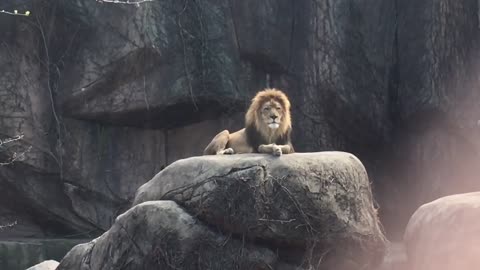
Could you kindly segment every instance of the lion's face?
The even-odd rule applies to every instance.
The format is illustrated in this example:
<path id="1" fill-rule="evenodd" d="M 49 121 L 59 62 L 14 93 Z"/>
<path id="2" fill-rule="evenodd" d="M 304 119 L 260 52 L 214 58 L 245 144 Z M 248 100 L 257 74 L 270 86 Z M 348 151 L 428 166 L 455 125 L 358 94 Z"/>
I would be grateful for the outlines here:
<path id="1" fill-rule="evenodd" d="M 269 128 L 274 130 L 280 127 L 281 124 L 283 120 L 284 110 L 279 102 L 272 99 L 263 103 L 258 114 L 260 116 L 261 120 L 262 123 Z"/>
<path id="2" fill-rule="evenodd" d="M 246 127 L 253 127 L 260 133 L 262 137 L 268 141 L 275 141 L 278 136 L 282 136 L 288 133 L 291 129 L 290 103 L 286 95 L 282 91 L 275 89 L 267 89 L 258 92 L 256 96 L 252 100 L 252 102 L 246 114 Z"/>

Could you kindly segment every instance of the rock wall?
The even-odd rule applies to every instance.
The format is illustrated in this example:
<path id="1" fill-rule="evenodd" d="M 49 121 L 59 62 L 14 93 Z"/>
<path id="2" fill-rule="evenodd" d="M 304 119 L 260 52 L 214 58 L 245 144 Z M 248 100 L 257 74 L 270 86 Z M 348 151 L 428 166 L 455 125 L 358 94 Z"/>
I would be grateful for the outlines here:
<path id="1" fill-rule="evenodd" d="M 241 128 L 242 115 L 252 95 L 263 86 L 283 88 L 293 101 L 294 141 L 297 151 L 345 150 L 354 153 L 364 162 L 374 185 L 374 191 L 387 232 L 392 237 L 401 234 L 408 218 L 421 203 L 443 195 L 480 187 L 473 177 L 477 172 L 473 165 L 479 160 L 477 143 L 479 111 L 478 75 L 478 4 L 476 0 L 403 1 L 393 0 L 355 0 L 321 1 L 298 0 L 256 1 L 250 0 L 154 1 L 136 5 L 102 3 L 97 1 L 63 1 L 15 0 L 0 5 L 5 10 L 31 10 L 31 16 L 23 17 L 0 14 L 0 108 L 0 131 L 2 138 L 22 134 L 26 135 L 18 148 L 33 146 L 24 159 L 0 168 L 0 221 L 7 224 L 15 220 L 23 225 L 0 231 L 1 236 L 43 236 L 65 234 L 97 235 L 111 225 L 115 216 L 124 211 L 137 187 L 144 183 L 163 167 L 178 159 L 199 154 L 212 136 L 225 128 Z M 1 151 L 2 159 L 12 152 Z"/>

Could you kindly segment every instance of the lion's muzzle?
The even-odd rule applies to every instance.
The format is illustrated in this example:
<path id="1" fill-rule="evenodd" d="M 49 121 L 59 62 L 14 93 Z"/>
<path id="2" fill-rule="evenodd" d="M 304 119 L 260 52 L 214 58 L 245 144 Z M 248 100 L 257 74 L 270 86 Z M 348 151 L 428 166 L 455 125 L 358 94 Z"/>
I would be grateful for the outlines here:
<path id="1" fill-rule="evenodd" d="M 276 129 L 279 128 L 280 124 L 276 122 L 271 122 L 273 123 L 269 123 L 268 126 L 268 127 L 272 129 Z"/>

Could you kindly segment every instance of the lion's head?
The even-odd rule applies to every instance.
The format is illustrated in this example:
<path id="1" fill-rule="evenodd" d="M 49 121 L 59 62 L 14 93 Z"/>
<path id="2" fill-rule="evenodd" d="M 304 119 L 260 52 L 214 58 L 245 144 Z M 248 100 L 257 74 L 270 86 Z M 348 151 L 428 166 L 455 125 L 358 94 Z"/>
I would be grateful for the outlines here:
<path id="1" fill-rule="evenodd" d="M 246 127 L 253 127 L 266 139 L 275 141 L 275 138 L 282 136 L 291 131 L 291 124 L 290 103 L 288 98 L 282 91 L 275 89 L 265 89 L 262 91 L 258 92 L 252 100 L 252 102 L 246 114 Z"/>

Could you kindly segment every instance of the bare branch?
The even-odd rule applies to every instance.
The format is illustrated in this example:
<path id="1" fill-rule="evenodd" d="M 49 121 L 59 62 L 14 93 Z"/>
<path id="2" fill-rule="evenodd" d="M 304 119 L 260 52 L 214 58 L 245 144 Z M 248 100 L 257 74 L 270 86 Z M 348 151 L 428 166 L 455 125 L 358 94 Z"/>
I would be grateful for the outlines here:
<path id="1" fill-rule="evenodd" d="M 16 225 L 17 223 L 17 221 L 12 222 L 14 223 L 10 223 L 6 225 L 0 225 L 0 231 L 6 229 L 6 228 L 10 228 Z"/>
<path id="2" fill-rule="evenodd" d="M 18 153 L 19 152 L 13 152 L 11 157 L 6 161 L 2 162 L 0 162 L 0 166 L 4 166 L 9 165 L 13 163 L 18 160 L 22 160 L 25 158 L 25 154 L 31 150 L 32 146 L 29 146 L 26 150 Z M 10 144 L 23 139 L 24 135 L 22 134 L 11 138 L 7 138 L 3 140 L 0 139 L 0 147 L 2 147 L 0 150 L 6 148 L 4 149 L 8 149 L 7 144 Z"/>
<path id="3" fill-rule="evenodd" d="M 12 138 L 8 138 L 3 140 L 0 139 L 0 146 L 2 146 L 2 145 L 17 141 L 21 140 L 24 136 L 23 134 L 19 135 L 18 135 Z"/>
<path id="4" fill-rule="evenodd" d="M 23 160 L 25 158 L 25 154 L 31 150 L 32 146 L 30 146 L 24 151 L 19 153 L 15 152 L 13 154 L 11 158 L 5 162 L 0 162 L 0 166 L 4 166 L 9 165 L 13 163 L 18 160 Z"/>
<path id="5" fill-rule="evenodd" d="M 13 12 L 6 11 L 4 10 L 0 10 L 0 13 L 9 14 L 7 15 L 22 16 L 28 16 L 30 15 L 30 11 L 25 11 L 25 13 L 18 13 L 18 10 L 14 10 Z"/>
<path id="6" fill-rule="evenodd" d="M 140 6 L 140 4 L 148 2 L 153 2 L 153 0 L 96 0 L 97 2 L 102 3 L 122 4 L 130 5 L 134 5 L 138 7 Z"/>

